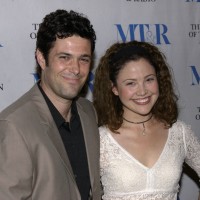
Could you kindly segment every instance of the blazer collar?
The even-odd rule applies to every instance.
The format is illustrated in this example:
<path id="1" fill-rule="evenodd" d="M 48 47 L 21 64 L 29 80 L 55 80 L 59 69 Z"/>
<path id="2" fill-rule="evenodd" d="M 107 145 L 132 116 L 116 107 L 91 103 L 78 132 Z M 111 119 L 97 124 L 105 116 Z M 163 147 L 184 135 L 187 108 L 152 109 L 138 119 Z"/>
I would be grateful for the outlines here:
<path id="1" fill-rule="evenodd" d="M 49 137 L 52 142 L 53 145 L 63 163 L 69 173 L 74 181 L 75 183 L 75 181 L 72 168 L 71 167 L 70 162 L 67 155 L 65 148 L 59 133 L 56 125 L 53 119 L 45 100 L 39 89 L 37 84 L 36 83 L 30 91 L 30 93 L 34 102 L 37 106 L 38 107 L 38 111 L 40 114 L 40 123 L 44 126 L 45 132 Z"/>
<path id="2" fill-rule="evenodd" d="M 91 136 L 94 135 L 92 130 L 95 130 L 91 127 L 94 126 L 91 124 L 90 117 L 87 113 L 82 105 L 81 105 L 78 100 L 77 104 L 77 108 L 80 118 L 82 126 L 85 143 L 86 150 L 88 162 L 89 172 L 90 176 L 91 186 L 92 187 L 94 183 L 94 173 L 95 175 L 94 169 L 97 164 L 98 163 L 94 163 L 95 161 L 94 157 L 98 156 L 93 154 L 94 150 L 94 149 L 98 147 L 94 146 L 94 138 Z"/>
<path id="3" fill-rule="evenodd" d="M 55 148 L 55 151 L 57 151 L 64 165 L 71 176 L 75 184 L 76 182 L 73 173 L 73 171 L 63 143 L 55 123 L 50 112 L 45 100 L 38 87 L 36 83 L 30 91 L 30 93 L 32 96 L 33 101 L 37 104 L 38 110 L 40 114 L 41 120 L 40 118 L 40 123 L 45 127 L 46 131 L 45 131 L 49 136 Z M 94 169 L 97 164 L 98 163 L 94 163 L 96 159 L 94 158 L 98 155 L 93 154 L 93 149 L 97 148 L 94 143 L 93 130 L 95 130 L 96 125 L 91 124 L 90 117 L 87 113 L 87 110 L 85 110 L 83 105 L 77 100 L 76 103 L 77 104 L 77 108 L 80 118 L 83 131 L 88 161 L 89 173 L 90 175 L 91 187 L 93 187 L 94 181 L 94 173 L 95 175 Z"/>

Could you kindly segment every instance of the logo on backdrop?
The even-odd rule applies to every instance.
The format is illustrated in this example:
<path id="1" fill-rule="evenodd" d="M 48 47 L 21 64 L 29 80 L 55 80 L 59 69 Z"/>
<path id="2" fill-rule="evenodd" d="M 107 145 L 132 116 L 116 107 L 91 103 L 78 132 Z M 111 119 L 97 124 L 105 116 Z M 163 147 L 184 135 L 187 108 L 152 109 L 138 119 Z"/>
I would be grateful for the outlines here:
<path id="1" fill-rule="evenodd" d="M 4 84 L 2 83 L 0 83 L 0 92 L 4 90 Z M 3 47 L 3 46 L 0 42 L 0 48 Z"/>
<path id="2" fill-rule="evenodd" d="M 200 120 L 200 107 L 197 107 L 198 113 L 199 114 L 196 114 L 195 118 L 197 119 L 195 120 Z"/>
<path id="3" fill-rule="evenodd" d="M 3 83 L 0 83 L 0 91 L 3 91 L 4 90 L 4 86 Z"/>
<path id="4" fill-rule="evenodd" d="M 34 83 L 36 83 L 39 79 L 39 75 L 36 73 L 32 73 L 34 79 Z"/>
<path id="5" fill-rule="evenodd" d="M 167 34 L 168 30 L 168 29 L 167 25 L 163 24 L 130 24 L 127 26 L 122 26 L 122 24 L 115 24 L 117 30 L 117 34 L 118 40 L 122 40 L 123 42 L 137 40 L 145 42 L 150 42 L 158 45 L 163 44 L 170 44 L 170 42 Z"/>
<path id="6" fill-rule="evenodd" d="M 156 2 L 156 0 L 126 0 L 126 1 L 139 2 Z"/>
<path id="7" fill-rule="evenodd" d="M 200 84 L 200 71 L 198 71 L 196 66 L 189 66 L 189 67 L 191 70 L 191 75 L 192 79 L 191 84 L 193 86 L 199 86 Z"/>
<path id="8" fill-rule="evenodd" d="M 41 24 L 34 23 L 32 24 L 33 30 L 30 34 L 30 38 L 32 39 L 36 39 L 37 35 L 37 30 L 38 32 L 39 26 Z"/>
<path id="9" fill-rule="evenodd" d="M 194 86 L 200 86 L 200 69 L 199 67 L 199 71 L 198 71 L 196 66 L 189 66 L 189 67 L 191 70 L 191 78 L 192 76 L 191 85 Z M 197 107 L 197 114 L 195 115 L 195 119 L 198 120 L 200 120 L 200 107 Z"/>
<path id="10" fill-rule="evenodd" d="M 190 24 L 191 29 L 189 33 L 189 37 L 192 38 L 200 38 L 200 24 Z"/>
<path id="11" fill-rule="evenodd" d="M 186 0 L 186 2 L 200 2 L 200 0 Z"/>
<path id="12" fill-rule="evenodd" d="M 93 92 L 93 83 L 94 77 L 94 73 L 90 72 L 89 75 L 88 86 L 91 92 Z"/>

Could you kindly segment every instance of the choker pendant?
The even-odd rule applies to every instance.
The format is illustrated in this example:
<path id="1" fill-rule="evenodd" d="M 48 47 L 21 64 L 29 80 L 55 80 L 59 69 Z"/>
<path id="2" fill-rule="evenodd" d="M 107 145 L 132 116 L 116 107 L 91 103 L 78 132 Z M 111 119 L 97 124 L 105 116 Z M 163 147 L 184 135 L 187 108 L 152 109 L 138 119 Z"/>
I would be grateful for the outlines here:
<path id="1" fill-rule="evenodd" d="M 142 135 L 145 136 L 146 135 L 145 131 L 145 127 L 144 123 L 142 123 L 143 127 Z"/>
<path id="2" fill-rule="evenodd" d="M 130 121 L 123 117 L 124 120 L 129 123 L 136 124 L 142 124 L 143 128 L 142 133 L 143 136 L 146 136 L 145 129 L 145 122 L 149 121 L 152 117 L 154 115 L 152 114 L 147 120 L 140 122 L 136 122 Z"/>

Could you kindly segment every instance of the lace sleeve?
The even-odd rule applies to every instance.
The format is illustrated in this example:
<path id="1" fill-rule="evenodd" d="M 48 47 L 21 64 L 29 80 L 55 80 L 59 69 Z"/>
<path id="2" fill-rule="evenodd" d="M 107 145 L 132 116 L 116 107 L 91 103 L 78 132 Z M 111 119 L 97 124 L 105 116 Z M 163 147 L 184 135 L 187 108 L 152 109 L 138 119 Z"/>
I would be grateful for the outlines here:
<path id="1" fill-rule="evenodd" d="M 195 170 L 199 177 L 200 177 L 200 142 L 198 138 L 193 132 L 190 126 L 186 125 L 184 125 L 183 133 L 184 135 L 184 140 L 186 153 L 186 157 L 185 161 L 189 166 Z"/>

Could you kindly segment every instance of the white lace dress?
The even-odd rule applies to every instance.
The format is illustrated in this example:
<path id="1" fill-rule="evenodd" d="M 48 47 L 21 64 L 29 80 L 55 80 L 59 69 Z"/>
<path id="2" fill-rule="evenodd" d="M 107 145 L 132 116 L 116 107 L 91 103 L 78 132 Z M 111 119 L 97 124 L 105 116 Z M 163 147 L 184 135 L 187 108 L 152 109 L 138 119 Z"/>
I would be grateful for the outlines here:
<path id="1" fill-rule="evenodd" d="M 200 144 L 197 138 L 193 133 L 190 127 L 181 121 L 177 121 L 169 131 L 168 138 L 160 157 L 152 168 L 147 168 L 126 151 L 122 146 L 121 147 L 112 136 L 109 130 L 105 127 L 100 127 L 100 138 L 101 142 L 100 157 L 101 179 L 104 191 L 103 200 L 176 200 L 179 187 L 179 182 L 182 170 L 182 166 L 184 161 L 196 171 L 199 177 L 200 175 Z"/>

